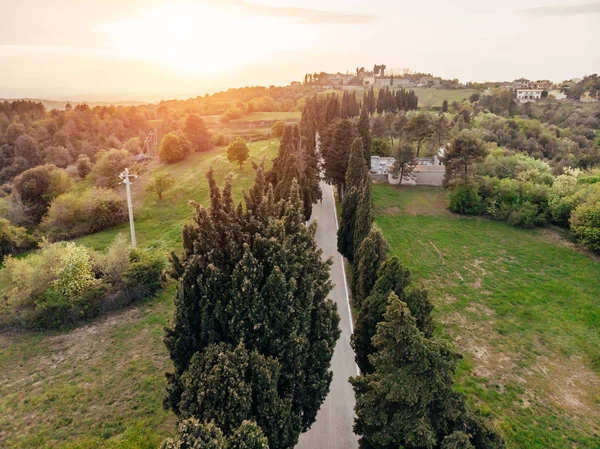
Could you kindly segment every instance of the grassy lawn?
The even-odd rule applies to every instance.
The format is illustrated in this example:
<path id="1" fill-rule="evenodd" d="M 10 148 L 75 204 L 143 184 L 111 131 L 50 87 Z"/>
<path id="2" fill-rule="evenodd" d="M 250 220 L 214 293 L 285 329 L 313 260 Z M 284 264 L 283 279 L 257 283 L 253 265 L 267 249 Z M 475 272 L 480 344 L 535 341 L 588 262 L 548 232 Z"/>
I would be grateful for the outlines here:
<path id="1" fill-rule="evenodd" d="M 105 317 L 67 333 L 51 332 L 40 333 L 0 334 L 0 446 L 4 448 L 50 448 L 83 447 L 87 449 L 108 447 L 110 443 L 125 439 L 136 429 L 147 439 L 158 442 L 174 431 L 175 417 L 162 409 L 162 399 L 165 389 L 164 372 L 169 369 L 167 352 L 163 342 L 163 328 L 171 317 L 174 284 L 158 297 L 142 304 Z"/>
<path id="2" fill-rule="evenodd" d="M 52 448 L 71 449 L 130 448 L 141 449 L 159 446 L 160 442 L 175 429 L 174 415 L 161 409 L 165 390 L 164 373 L 171 367 L 163 341 L 164 328 L 171 316 L 175 285 L 171 284 L 159 297 L 98 319 L 69 332 L 0 333 L 0 448 Z M 234 174 L 234 196 L 241 200 L 242 189 L 249 187 L 254 178 L 254 171 L 248 161 L 243 170 L 227 161 L 225 148 L 216 148 L 207 153 L 195 154 L 180 163 L 166 166 L 155 163 L 136 179 L 133 194 L 138 246 L 158 248 L 165 251 L 180 248 L 182 226 L 191 218 L 192 208 L 187 204 L 190 199 L 206 205 L 208 198 L 208 185 L 205 174 L 211 164 L 215 170 L 217 182 L 221 185 L 229 172 Z M 176 185 L 160 201 L 146 192 L 144 186 L 153 173 L 169 173 Z M 108 246 L 118 232 L 122 232 L 129 237 L 129 224 L 124 225 L 76 240 L 99 251 Z M 268 167 L 278 148 L 278 140 L 250 143 L 252 161 L 259 162 L 266 157 Z"/>
<path id="3" fill-rule="evenodd" d="M 464 99 L 468 99 L 477 90 L 471 89 L 444 89 L 422 88 L 412 88 L 408 90 L 414 90 L 419 99 L 418 106 L 422 109 L 428 109 L 434 107 L 441 107 L 444 99 L 448 100 L 449 105 L 454 101 L 460 102 Z"/>
<path id="4" fill-rule="evenodd" d="M 512 448 L 600 448 L 600 328 L 600 260 L 581 251 L 550 229 L 522 230 L 503 223 L 477 218 L 461 218 L 445 210 L 445 193 L 439 188 L 397 188 L 379 184 L 374 190 L 378 224 L 388 240 L 393 251 L 413 272 L 415 278 L 429 289 L 445 334 L 449 334 L 465 356 L 458 376 L 459 388 L 470 394 L 485 412 L 493 416 Z"/>

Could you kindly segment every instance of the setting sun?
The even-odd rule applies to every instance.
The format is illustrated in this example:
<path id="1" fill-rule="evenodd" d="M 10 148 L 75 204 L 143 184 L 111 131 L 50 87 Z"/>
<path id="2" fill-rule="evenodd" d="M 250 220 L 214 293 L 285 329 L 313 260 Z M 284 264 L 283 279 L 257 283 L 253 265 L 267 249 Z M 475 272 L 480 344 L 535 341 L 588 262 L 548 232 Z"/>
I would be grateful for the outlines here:
<path id="1" fill-rule="evenodd" d="M 149 61 L 164 65 L 180 73 L 216 75 L 249 64 L 266 63 L 274 52 L 285 47 L 289 42 L 282 33 L 284 24 L 279 19 L 247 14 L 241 8 L 203 5 L 177 5 L 150 9 L 143 12 L 137 17 L 107 24 L 100 29 L 107 33 L 119 55 L 124 58 Z"/>

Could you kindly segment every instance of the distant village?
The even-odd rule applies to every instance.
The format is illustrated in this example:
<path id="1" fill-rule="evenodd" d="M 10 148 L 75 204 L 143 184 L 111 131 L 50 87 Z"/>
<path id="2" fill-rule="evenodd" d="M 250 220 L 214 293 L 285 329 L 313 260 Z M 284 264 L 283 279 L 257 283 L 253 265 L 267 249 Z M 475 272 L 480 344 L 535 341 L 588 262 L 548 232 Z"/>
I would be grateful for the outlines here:
<path id="1" fill-rule="evenodd" d="M 476 88 L 482 90 L 497 88 L 510 91 L 520 103 L 534 102 L 550 96 L 557 100 L 564 100 L 568 98 L 567 94 L 572 85 L 582 82 L 582 78 L 576 78 L 558 83 L 554 83 L 548 80 L 540 80 L 534 81 L 522 78 L 509 82 L 462 83 L 457 79 L 448 80 L 428 74 L 413 72 L 408 68 L 396 69 L 388 69 L 386 65 L 374 65 L 373 71 L 367 71 L 363 66 L 352 72 L 342 73 L 306 73 L 303 82 L 297 81 L 291 83 L 291 85 L 299 85 L 303 84 L 316 85 L 331 89 L 339 89 L 352 90 L 369 88 L 371 86 L 378 88 L 386 87 L 409 88 L 459 89 L 468 88 Z M 582 88 L 581 93 L 572 99 L 585 103 L 594 103 L 600 101 L 600 89 L 596 88 L 587 89 Z"/>

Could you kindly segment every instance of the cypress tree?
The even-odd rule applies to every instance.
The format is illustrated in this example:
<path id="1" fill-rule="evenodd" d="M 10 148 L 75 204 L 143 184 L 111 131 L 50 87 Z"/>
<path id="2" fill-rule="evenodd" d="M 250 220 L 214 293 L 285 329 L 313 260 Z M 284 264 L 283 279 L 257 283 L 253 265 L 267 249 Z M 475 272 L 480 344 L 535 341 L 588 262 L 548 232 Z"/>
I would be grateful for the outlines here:
<path id="1" fill-rule="evenodd" d="M 292 183 L 295 179 L 299 184 L 301 197 L 303 202 L 305 222 L 309 220 L 312 213 L 312 205 L 322 198 L 322 194 L 319 184 L 319 177 L 315 155 L 307 146 L 307 140 L 302 137 L 299 125 L 290 125 L 285 127 L 280 143 L 278 155 L 274 160 L 272 169 L 267 176 L 270 182 L 274 187 L 275 199 L 278 201 L 289 196 Z"/>
<path id="2" fill-rule="evenodd" d="M 354 238 L 354 233 L 356 218 L 356 210 L 358 206 L 359 198 L 359 193 L 355 186 L 346 191 L 342 201 L 342 214 L 339 228 L 337 234 L 337 244 L 338 252 L 352 263 L 353 262 Z"/>
<path id="3" fill-rule="evenodd" d="M 333 123 L 331 127 L 324 133 L 322 141 L 322 153 L 324 161 L 324 172 L 326 177 L 329 181 L 337 186 L 339 198 L 343 198 L 345 179 L 347 169 L 351 146 L 358 134 L 355 126 L 351 120 L 340 120 Z"/>
<path id="4" fill-rule="evenodd" d="M 363 144 L 364 156 L 367 166 L 370 167 L 371 159 L 371 133 L 369 116 L 367 108 L 364 104 L 361 110 L 357 128 Z"/>
<path id="5" fill-rule="evenodd" d="M 368 358 L 374 351 L 372 344 L 372 338 L 375 334 L 377 324 L 383 319 L 383 315 L 387 306 L 387 298 L 392 292 L 400 298 L 405 299 L 405 290 L 411 282 L 410 270 L 404 268 L 397 257 L 392 257 L 384 262 L 379 270 L 377 279 L 369 296 L 363 300 L 356 318 L 356 323 L 352 339 L 352 345 L 355 351 L 357 364 L 363 373 L 369 373 L 374 370 Z"/>
<path id="6" fill-rule="evenodd" d="M 418 449 L 439 447 L 444 441 L 448 444 L 460 443 L 465 437 L 458 437 L 454 432 L 464 432 L 469 438 L 470 443 L 477 449 L 495 449 L 504 447 L 503 441 L 486 423 L 473 421 L 466 409 L 464 395 L 452 389 L 453 379 L 460 356 L 450 348 L 448 344 L 435 338 L 429 339 L 417 328 L 416 321 L 407 307 L 393 292 L 389 297 L 384 319 L 378 326 L 373 341 L 376 351 L 370 358 L 375 372 L 351 378 L 356 394 L 356 411 L 355 432 L 361 436 L 360 446 L 372 449 L 391 449 L 401 447 L 407 449 Z"/>
<path id="7" fill-rule="evenodd" d="M 372 191 L 372 184 L 371 179 L 367 177 L 363 181 L 359 194 L 359 199 L 356 211 L 356 215 L 353 239 L 354 248 L 353 249 L 353 255 L 356 255 L 363 240 L 369 233 L 374 219 L 374 210 Z"/>
<path id="8" fill-rule="evenodd" d="M 362 141 L 360 138 L 356 138 L 352 144 L 350 151 L 350 157 L 349 155 L 348 165 L 345 177 L 345 183 L 346 189 L 354 188 L 359 189 L 368 177 L 368 169 L 365 162 Z"/>
<path id="9" fill-rule="evenodd" d="M 355 262 L 352 269 L 352 289 L 354 305 L 360 308 L 363 300 L 369 296 L 378 276 L 379 269 L 387 257 L 389 250 L 389 246 L 385 238 L 381 232 L 377 227 L 372 226 L 371 230 L 360 246 L 355 258 Z"/>
<path id="10" fill-rule="evenodd" d="M 216 185 L 213 174 L 209 172 L 210 208 L 196 205 L 195 224 L 183 227 L 183 254 L 174 261 L 174 271 L 179 280 L 173 323 L 167 330 L 165 341 L 175 368 L 167 376 L 168 389 L 164 404 L 182 418 L 189 416 L 219 422 L 228 436 L 242 420 L 250 419 L 257 422 L 267 438 L 272 449 L 294 447 L 300 433 L 310 427 L 328 391 L 331 380 L 329 366 L 339 331 L 335 304 L 327 296 L 331 288 L 328 271 L 331 261 L 323 262 L 315 241 L 316 225 L 305 226 L 298 182 L 292 182 L 289 198 L 276 202 L 273 189 L 266 181 L 262 167 L 258 167 L 254 184 L 244 196 L 245 207 L 233 204 L 230 178 L 222 192 Z M 219 401 L 205 392 L 233 399 Z M 214 364 L 224 367 L 223 372 L 215 371 Z M 238 403 L 232 398 L 247 398 Z"/>

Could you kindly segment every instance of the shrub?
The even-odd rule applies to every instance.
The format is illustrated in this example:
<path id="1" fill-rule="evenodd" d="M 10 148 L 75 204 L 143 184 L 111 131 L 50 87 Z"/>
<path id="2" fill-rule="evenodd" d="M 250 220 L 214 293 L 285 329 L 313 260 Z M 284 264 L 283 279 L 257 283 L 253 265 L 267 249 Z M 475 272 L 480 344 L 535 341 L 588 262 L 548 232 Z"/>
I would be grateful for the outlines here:
<path id="1" fill-rule="evenodd" d="M 40 251 L 24 259 L 16 259 L 10 256 L 5 259 L 5 267 L 0 272 L 0 283 L 3 287 L 1 293 L 4 300 L 0 305 L 1 322 L 28 328 L 52 328 L 70 325 L 95 316 L 105 311 L 116 309 L 153 294 L 163 285 L 164 258 L 141 251 L 132 251 L 119 236 L 113 243 L 106 255 L 99 254 L 72 242 L 51 244 L 46 241 L 42 243 Z"/>
<path id="2" fill-rule="evenodd" d="M 485 209 L 484 205 L 480 196 L 476 185 L 470 183 L 468 184 L 460 184 L 455 186 L 449 193 L 449 208 L 452 212 L 467 215 L 477 215 L 483 213 Z"/>
<path id="3" fill-rule="evenodd" d="M 89 188 L 82 195 L 74 192 L 62 195 L 53 201 L 43 222 L 41 228 L 49 233 L 47 234 L 54 239 L 65 239 L 90 234 L 114 226 L 127 220 L 127 207 L 124 199 L 118 194 L 112 190 L 99 188 Z"/>
<path id="4" fill-rule="evenodd" d="M 522 204 L 514 208 L 508 217 L 508 222 L 515 226 L 526 228 L 532 228 L 535 226 L 545 224 L 545 219 L 544 215 L 540 213 L 538 206 L 527 201 Z"/>
<path id="5" fill-rule="evenodd" d="M 97 162 L 93 167 L 90 173 L 95 186 L 104 187 L 113 189 L 117 187 L 122 180 L 118 177 L 122 171 L 133 164 L 133 160 L 132 156 L 128 151 L 124 150 L 111 149 L 110 151 L 100 151 L 96 157 Z"/>
<path id="6" fill-rule="evenodd" d="M 600 201 L 593 203 L 583 204 L 577 207 L 573 212 L 570 220 L 571 230 L 576 239 L 587 248 L 596 252 L 600 252 Z"/>
<path id="7" fill-rule="evenodd" d="M 11 254 L 15 254 L 33 247 L 35 243 L 34 239 L 28 235 L 25 228 L 12 225 L 8 220 L 0 218 L 0 264 L 4 257 Z"/>
<path id="8" fill-rule="evenodd" d="M 185 138 L 172 132 L 165 135 L 162 140 L 159 151 L 159 159 L 165 163 L 172 163 L 180 161 L 186 158 L 192 152 L 189 144 Z"/>

